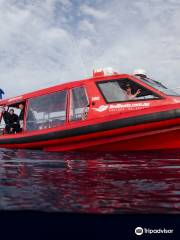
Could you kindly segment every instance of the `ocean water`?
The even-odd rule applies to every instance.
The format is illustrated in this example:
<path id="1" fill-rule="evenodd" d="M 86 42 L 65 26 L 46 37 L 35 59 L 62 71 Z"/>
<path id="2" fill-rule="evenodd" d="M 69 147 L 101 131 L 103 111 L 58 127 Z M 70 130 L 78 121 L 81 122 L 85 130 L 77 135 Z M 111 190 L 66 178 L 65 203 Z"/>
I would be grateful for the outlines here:
<path id="1" fill-rule="evenodd" d="M 127 213 L 180 213 L 180 150 L 167 153 L 159 152 L 125 153 L 101 153 L 101 154 L 89 152 L 85 153 L 50 153 L 41 151 L 0 149 L 0 210 L 38 210 L 48 212 L 94 213 L 114 213 L 118 214 Z"/>

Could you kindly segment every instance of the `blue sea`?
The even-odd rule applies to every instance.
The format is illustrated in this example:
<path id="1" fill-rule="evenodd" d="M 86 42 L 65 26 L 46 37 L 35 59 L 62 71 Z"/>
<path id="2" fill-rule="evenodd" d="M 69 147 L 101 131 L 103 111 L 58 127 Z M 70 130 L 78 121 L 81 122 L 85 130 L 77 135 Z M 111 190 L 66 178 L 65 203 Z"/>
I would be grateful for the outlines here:
<path id="1" fill-rule="evenodd" d="M 46 212 L 77 213 L 101 213 L 105 214 L 142 213 L 180 213 L 180 150 L 169 153 L 155 152 L 127 153 L 94 153 L 90 152 L 82 153 L 50 153 L 41 151 L 29 150 L 18 150 L 0 149 L 0 210 L 37 210 Z"/>

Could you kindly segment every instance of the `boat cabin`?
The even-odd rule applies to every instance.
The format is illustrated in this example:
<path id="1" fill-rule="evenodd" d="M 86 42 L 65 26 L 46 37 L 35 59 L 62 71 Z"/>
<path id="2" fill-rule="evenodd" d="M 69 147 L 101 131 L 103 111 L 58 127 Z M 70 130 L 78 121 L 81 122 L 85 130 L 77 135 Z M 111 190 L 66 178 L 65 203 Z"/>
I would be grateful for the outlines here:
<path id="1" fill-rule="evenodd" d="M 105 74 L 102 70 L 94 72 L 93 78 L 63 84 L 53 87 L 48 88 L 5 100 L 0 100 L 0 123 L 1 135 L 8 135 L 6 128 L 7 123 L 4 118 L 4 112 L 9 112 L 11 108 L 18 117 L 21 113 L 20 104 L 24 106 L 23 115 L 20 124 L 20 131 L 14 131 L 12 134 L 20 135 L 33 132 L 49 130 L 53 128 L 66 128 L 69 126 L 73 127 L 92 120 L 97 120 L 103 117 L 109 117 L 115 114 L 131 114 L 146 108 L 147 109 L 160 105 L 166 105 L 174 101 L 179 101 L 179 98 L 177 99 L 178 94 L 166 87 L 164 85 L 145 76 L 137 76 L 125 74 L 119 74 L 115 72 Z"/>

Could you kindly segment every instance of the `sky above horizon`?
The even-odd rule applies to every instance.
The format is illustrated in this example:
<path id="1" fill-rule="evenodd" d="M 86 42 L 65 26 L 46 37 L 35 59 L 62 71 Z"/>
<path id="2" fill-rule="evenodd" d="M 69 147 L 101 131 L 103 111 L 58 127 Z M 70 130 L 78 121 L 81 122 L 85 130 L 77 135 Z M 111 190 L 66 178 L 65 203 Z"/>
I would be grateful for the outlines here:
<path id="1" fill-rule="evenodd" d="M 1 31 L 0 44 L 0 87 L 6 92 L 5 97 L 10 97 L 31 91 L 61 83 L 85 78 L 92 75 L 92 70 L 97 68 L 110 67 L 121 73 L 132 73 L 134 69 L 142 68 L 147 70 L 149 76 L 166 84 L 174 88 L 180 86 L 180 82 L 179 78 L 180 72 L 179 62 L 180 58 L 180 1 L 174 0 L 83 0 L 0 0 L 0 27 Z"/>

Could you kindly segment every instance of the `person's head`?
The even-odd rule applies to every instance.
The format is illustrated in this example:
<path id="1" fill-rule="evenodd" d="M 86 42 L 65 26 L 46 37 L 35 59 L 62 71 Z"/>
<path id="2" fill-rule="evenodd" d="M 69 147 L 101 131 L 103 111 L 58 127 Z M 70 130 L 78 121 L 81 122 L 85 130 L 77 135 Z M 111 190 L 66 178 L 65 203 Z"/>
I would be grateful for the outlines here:
<path id="1" fill-rule="evenodd" d="M 19 103 L 19 109 L 21 109 L 21 111 L 24 107 L 25 106 L 21 103 L 20 105 Z"/>
<path id="2" fill-rule="evenodd" d="M 131 91 L 132 89 L 130 84 L 128 84 L 130 83 L 126 84 L 125 89 L 127 93 L 131 93 Z"/>
<path id="3" fill-rule="evenodd" d="M 14 113 L 14 109 L 10 109 L 9 112 L 12 116 Z"/>

